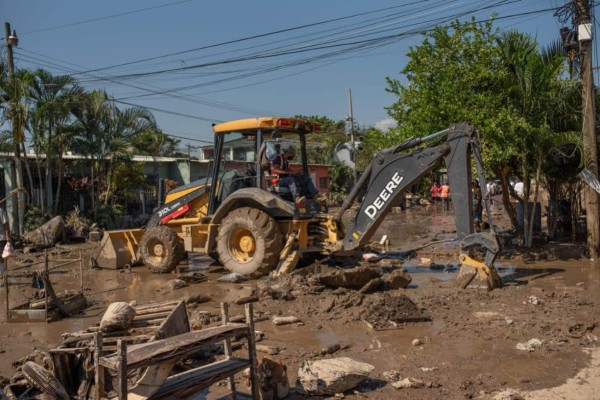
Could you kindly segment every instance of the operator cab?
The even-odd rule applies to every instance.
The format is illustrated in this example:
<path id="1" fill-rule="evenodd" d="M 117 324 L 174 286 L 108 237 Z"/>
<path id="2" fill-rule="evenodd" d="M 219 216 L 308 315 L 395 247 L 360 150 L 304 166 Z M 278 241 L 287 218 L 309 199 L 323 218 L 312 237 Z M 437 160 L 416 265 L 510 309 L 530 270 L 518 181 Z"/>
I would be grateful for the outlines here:
<path id="1" fill-rule="evenodd" d="M 295 203 L 289 188 L 279 183 L 279 176 L 273 173 L 273 165 L 286 148 L 293 145 L 298 151 L 296 157 L 290 164 L 289 170 L 301 170 L 303 174 L 310 177 L 316 187 L 316 177 L 310 175 L 307 156 L 306 135 L 318 132 L 319 126 L 297 118 L 266 117 L 233 121 L 214 125 L 215 136 L 213 182 L 220 182 L 215 189 L 213 211 L 230 195 L 241 188 L 255 187 L 269 192 L 286 201 L 294 203 L 299 215 L 311 215 L 328 211 L 325 202 L 307 198 L 303 202 Z"/>

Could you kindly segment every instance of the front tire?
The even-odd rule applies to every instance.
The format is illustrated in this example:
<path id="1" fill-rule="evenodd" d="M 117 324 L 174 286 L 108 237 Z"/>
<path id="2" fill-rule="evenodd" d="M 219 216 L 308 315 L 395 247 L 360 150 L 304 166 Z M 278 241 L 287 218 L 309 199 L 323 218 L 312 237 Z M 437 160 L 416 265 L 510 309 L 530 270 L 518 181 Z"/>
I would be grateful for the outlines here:
<path id="1" fill-rule="evenodd" d="M 283 237 L 274 219 L 264 212 L 255 208 L 243 207 L 232 211 L 224 218 L 219 229 L 217 240 L 217 251 L 220 261 L 227 270 L 254 278 L 260 277 L 267 274 L 275 268 L 283 246 Z"/>
<path id="2" fill-rule="evenodd" d="M 175 269 L 183 257 L 185 252 L 183 244 L 178 235 L 171 229 L 166 226 L 157 226 L 145 232 L 140 244 L 140 251 L 143 263 L 153 272 L 162 273 L 168 273 Z"/>

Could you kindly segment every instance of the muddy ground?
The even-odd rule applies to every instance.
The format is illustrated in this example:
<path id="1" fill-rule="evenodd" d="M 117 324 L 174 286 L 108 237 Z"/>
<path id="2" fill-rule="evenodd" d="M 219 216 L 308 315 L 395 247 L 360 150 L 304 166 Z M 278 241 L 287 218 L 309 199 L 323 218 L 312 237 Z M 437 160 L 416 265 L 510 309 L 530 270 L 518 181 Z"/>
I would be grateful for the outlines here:
<path id="1" fill-rule="evenodd" d="M 286 278 L 236 283 L 215 282 L 225 271 L 206 257 L 193 255 L 173 274 L 159 275 L 150 273 L 143 267 L 125 271 L 93 270 L 85 263 L 83 281 L 86 295 L 94 304 L 80 316 L 51 323 L 6 323 L 4 312 L 0 312 L 0 375 L 10 377 L 14 371 L 13 363 L 37 350 L 42 351 L 56 346 L 62 333 L 83 329 L 99 320 L 109 302 L 119 300 L 135 300 L 139 303 L 177 299 L 196 294 L 207 294 L 212 300 L 190 309 L 191 321 L 197 329 L 209 322 L 202 312 L 219 315 L 219 302 L 230 302 L 253 293 L 261 294 L 254 310 L 269 315 L 297 316 L 302 324 L 274 326 L 270 320 L 256 322 L 256 329 L 264 332 L 265 338 L 260 344 L 279 347 L 282 352 L 272 357 L 286 363 L 293 387 L 299 365 L 303 360 L 344 356 L 376 366 L 371 378 L 355 390 L 345 394 L 346 398 L 401 398 L 420 399 L 509 398 L 556 399 L 600 399 L 600 355 L 598 344 L 600 317 L 600 261 L 582 258 L 579 246 L 556 244 L 528 253 L 513 247 L 504 249 L 496 264 L 505 284 L 503 288 L 489 292 L 457 289 L 454 283 L 457 271 L 452 264 L 457 253 L 456 243 L 450 241 L 454 228 L 453 215 L 430 206 L 412 208 L 389 216 L 379 229 L 376 239 L 387 233 L 394 251 L 410 250 L 438 240 L 438 245 L 425 247 L 408 260 L 386 260 L 372 264 L 372 268 L 406 268 L 414 280 L 407 288 L 364 294 L 352 289 L 335 289 L 324 287 L 315 278 L 326 269 L 360 261 L 338 260 L 311 267 Z M 32 294 L 30 273 L 41 267 L 30 263 L 43 259 L 41 254 L 20 255 L 11 263 L 10 305 L 26 300 Z M 82 282 L 79 267 L 74 265 L 53 270 L 51 277 L 57 292 L 79 288 Z M 194 271 L 207 273 L 208 281 L 172 291 L 166 289 L 165 284 L 179 274 Z M 94 244 L 58 246 L 50 257 L 75 258 L 81 249 L 86 258 L 97 250 Z M 388 382 L 390 375 L 422 380 L 424 387 L 396 389 Z M 541 341 L 541 347 L 528 351 L 518 350 L 516 345 L 535 338 Z M 225 386 L 215 385 L 209 392 L 210 399 L 225 394 Z M 500 227 L 508 227 L 499 209 L 494 215 Z M 322 350 L 339 344 L 341 349 L 332 354 L 322 354 Z M 0 311 L 5 309 L 5 288 L 0 290 Z M 242 306 L 232 305 L 232 315 L 244 313 Z M 431 259 L 435 268 L 425 261 L 421 258 Z"/>

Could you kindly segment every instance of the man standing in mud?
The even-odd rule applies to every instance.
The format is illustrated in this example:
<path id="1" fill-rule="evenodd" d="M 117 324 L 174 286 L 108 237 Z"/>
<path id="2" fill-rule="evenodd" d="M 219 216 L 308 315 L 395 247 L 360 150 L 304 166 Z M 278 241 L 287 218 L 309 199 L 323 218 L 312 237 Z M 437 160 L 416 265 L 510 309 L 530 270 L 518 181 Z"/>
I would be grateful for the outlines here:
<path id="1" fill-rule="evenodd" d="M 444 210 L 448 210 L 449 208 L 449 203 L 451 192 L 450 187 L 447 182 L 444 182 L 440 189 L 440 195 L 442 202 L 442 209 Z"/>

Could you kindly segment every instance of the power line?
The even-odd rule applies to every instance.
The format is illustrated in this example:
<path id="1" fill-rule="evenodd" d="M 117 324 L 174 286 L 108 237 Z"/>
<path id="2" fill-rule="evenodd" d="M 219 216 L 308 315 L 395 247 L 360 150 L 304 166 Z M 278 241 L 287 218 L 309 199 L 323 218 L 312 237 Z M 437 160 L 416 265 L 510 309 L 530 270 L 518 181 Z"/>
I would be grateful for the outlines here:
<path id="1" fill-rule="evenodd" d="M 259 34 L 232 40 L 181 51 L 147 58 L 95 69 L 83 72 L 84 73 L 94 72 L 144 62 L 188 53 L 222 46 L 270 36 L 293 31 L 330 23 L 352 18 L 359 16 L 371 14 L 388 10 L 407 6 L 406 4 L 404 5 L 394 6 L 371 11 L 354 14 L 346 16 L 293 27 Z M 430 0 L 421 0 L 414 3 L 422 3 Z"/>
<path id="2" fill-rule="evenodd" d="M 18 35 L 25 35 L 29 34 L 42 32 L 68 27 L 109 19 L 133 14 L 157 9 L 176 5 L 184 3 L 191 2 L 191 0 L 182 0 L 174 2 L 166 3 L 150 7 L 143 8 L 111 15 L 93 18 L 75 22 L 66 24 L 49 27 L 21 33 Z"/>

